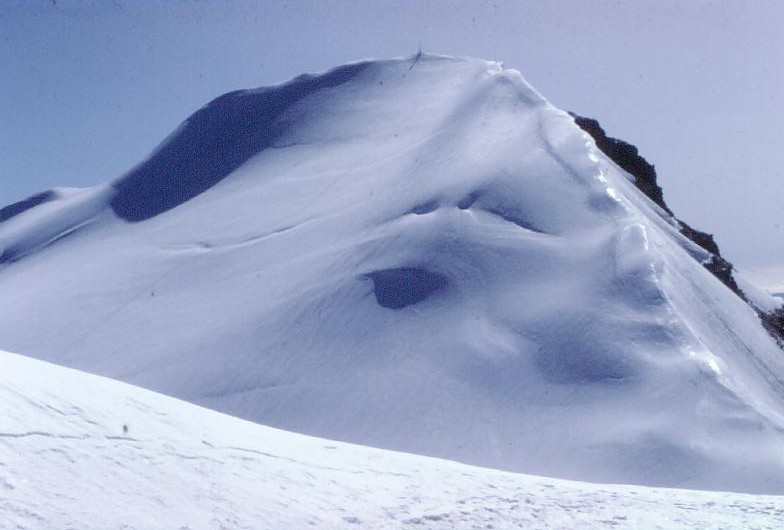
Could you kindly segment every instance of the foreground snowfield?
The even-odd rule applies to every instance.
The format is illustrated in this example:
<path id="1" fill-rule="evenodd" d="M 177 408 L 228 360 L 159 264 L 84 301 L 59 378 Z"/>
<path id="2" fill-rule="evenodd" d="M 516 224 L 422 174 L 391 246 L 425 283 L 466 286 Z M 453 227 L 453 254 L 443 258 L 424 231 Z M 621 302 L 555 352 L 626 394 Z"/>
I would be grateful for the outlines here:
<path id="1" fill-rule="evenodd" d="M 198 111 L 146 161 L 114 183 L 88 190 L 61 190 L 0 224 L 0 348 L 128 382 L 270 426 L 318 436 L 519 472 L 581 480 L 784 494 L 784 356 L 751 308 L 701 266 L 710 254 L 681 235 L 675 220 L 650 201 L 564 112 L 553 107 L 515 71 L 487 61 L 424 56 L 418 59 L 362 62 L 273 87 L 224 95 Z M 145 434 L 132 424 L 133 437 Z"/>
<path id="2" fill-rule="evenodd" d="M 468 466 L 443 460 L 352 445 L 281 431 L 235 418 L 118 382 L 0 351 L 0 373 L 13 375 L 0 381 L 0 529 L 251 529 L 469 529 L 473 528 L 580 529 L 780 529 L 784 523 L 784 497 L 589 484 L 528 476 Z"/>

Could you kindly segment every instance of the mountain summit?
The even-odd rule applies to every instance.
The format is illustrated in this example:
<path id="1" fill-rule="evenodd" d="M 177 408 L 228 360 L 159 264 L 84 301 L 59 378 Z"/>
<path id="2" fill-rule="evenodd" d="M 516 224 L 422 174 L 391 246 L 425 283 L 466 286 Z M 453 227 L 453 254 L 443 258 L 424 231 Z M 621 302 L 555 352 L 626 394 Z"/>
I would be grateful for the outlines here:
<path id="1" fill-rule="evenodd" d="M 492 62 L 423 55 L 414 59 L 361 62 L 267 88 L 234 92 L 217 98 L 185 121 L 144 162 L 114 182 L 88 190 L 52 190 L 0 212 L 0 348 L 126 381 L 267 425 L 340 440 L 446 458 L 507 470 L 584 480 L 784 494 L 784 354 L 763 325 L 759 313 L 702 265 L 716 262 L 716 255 L 686 235 L 682 223 L 634 185 L 636 180 L 600 148 L 569 114 L 552 106 L 515 71 Z"/>

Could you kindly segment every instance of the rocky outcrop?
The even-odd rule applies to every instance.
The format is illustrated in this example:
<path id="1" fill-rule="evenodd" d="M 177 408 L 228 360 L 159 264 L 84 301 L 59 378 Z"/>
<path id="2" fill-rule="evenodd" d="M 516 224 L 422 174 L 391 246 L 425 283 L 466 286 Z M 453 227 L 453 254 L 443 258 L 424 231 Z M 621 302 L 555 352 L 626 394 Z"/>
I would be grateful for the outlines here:
<path id="1" fill-rule="evenodd" d="M 768 332 L 784 347 L 784 310 L 768 312 L 754 306 L 740 288 L 733 276 L 733 264 L 721 256 L 720 250 L 712 235 L 695 229 L 675 216 L 664 200 L 662 188 L 658 185 L 655 167 L 640 155 L 637 147 L 620 139 L 609 137 L 597 120 L 570 113 L 576 124 L 593 138 L 598 148 L 621 168 L 634 177 L 637 188 L 677 221 L 681 234 L 712 254 L 711 258 L 701 264 L 731 290 L 755 309 Z"/>

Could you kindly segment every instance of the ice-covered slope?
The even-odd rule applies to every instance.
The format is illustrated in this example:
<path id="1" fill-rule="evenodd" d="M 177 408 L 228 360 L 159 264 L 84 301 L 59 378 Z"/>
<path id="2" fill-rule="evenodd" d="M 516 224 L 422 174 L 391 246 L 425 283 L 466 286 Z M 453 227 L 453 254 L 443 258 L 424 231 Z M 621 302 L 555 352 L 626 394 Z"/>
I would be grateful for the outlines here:
<path id="1" fill-rule="evenodd" d="M 514 71 L 489 62 L 424 56 L 416 60 L 359 63 L 271 88 L 227 94 L 204 107 L 173 133 L 150 158 L 111 186 L 55 197 L 0 222 L 0 347 L 134 383 L 268 425 L 347 441 L 443 457 L 497 468 L 578 479 L 761 492 L 784 492 L 784 356 L 751 308 L 700 266 L 710 255 L 680 234 L 674 220 L 639 191 L 567 114 L 551 106 Z"/>
<path id="2" fill-rule="evenodd" d="M 453 462 L 357 446 L 294 434 L 247 422 L 117 382 L 0 351 L 0 371 L 14 376 L 0 381 L 0 529 L 80 528 L 191 529 L 372 528 L 376 529 L 569 528 L 694 529 L 745 528 L 778 529 L 784 521 L 784 497 L 596 485 L 538 478 L 461 465 Z"/>

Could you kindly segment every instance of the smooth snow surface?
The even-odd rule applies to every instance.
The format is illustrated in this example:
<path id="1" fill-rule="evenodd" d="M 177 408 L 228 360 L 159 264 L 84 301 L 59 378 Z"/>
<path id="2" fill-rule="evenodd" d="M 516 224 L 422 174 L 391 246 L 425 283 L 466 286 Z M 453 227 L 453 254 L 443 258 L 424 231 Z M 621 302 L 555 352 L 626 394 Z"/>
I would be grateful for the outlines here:
<path id="1" fill-rule="evenodd" d="M 546 528 L 688 529 L 780 529 L 784 521 L 784 497 L 589 484 L 539 478 L 467 466 L 448 461 L 357 446 L 290 433 L 240 420 L 131 386 L 0 351 L 0 369 L 6 376 L 0 385 L 0 529 L 216 529 L 399 529 Z"/>
<path id="2" fill-rule="evenodd" d="M 152 157 L 172 155 L 155 167 L 184 163 L 176 146 L 181 134 L 197 134 L 201 143 L 235 150 L 231 156 L 209 156 L 210 172 L 192 177 L 176 172 L 177 198 L 149 211 L 127 197 L 143 198 L 151 179 L 144 163 L 116 184 L 35 206 L 0 224 L 0 293 L 0 347 L 130 382 L 241 417 L 288 430 L 503 469 L 571 479 L 784 494 L 784 355 L 761 325 L 755 312 L 700 265 L 710 256 L 678 233 L 674 221 L 647 199 L 566 114 L 550 105 L 516 72 L 491 62 L 424 56 L 418 59 L 372 62 L 320 76 L 301 78 L 275 88 L 232 94 L 240 118 L 212 121 L 209 104 L 168 138 Z M 243 121 L 259 94 L 280 94 L 276 109 L 258 108 L 265 117 L 255 124 Z"/>
<path id="3" fill-rule="evenodd" d="M 749 279 L 745 274 L 735 272 L 734 277 L 739 287 L 749 301 L 757 307 L 767 312 L 775 311 L 784 307 L 784 301 L 777 297 L 776 293 L 767 292 Z"/>

